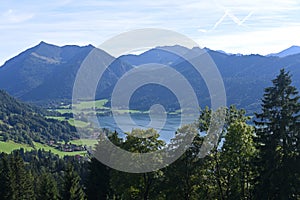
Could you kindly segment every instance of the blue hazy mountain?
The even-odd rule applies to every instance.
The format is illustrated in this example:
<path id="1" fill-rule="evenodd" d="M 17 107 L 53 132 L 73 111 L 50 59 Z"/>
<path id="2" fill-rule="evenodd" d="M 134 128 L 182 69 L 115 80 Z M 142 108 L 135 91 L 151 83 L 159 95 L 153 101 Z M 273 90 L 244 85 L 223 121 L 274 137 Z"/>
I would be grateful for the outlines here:
<path id="1" fill-rule="evenodd" d="M 90 45 L 82 47 L 76 46 L 66 46 L 60 47 L 42 42 L 40 44 L 25 51 L 13 58 L 7 61 L 0 69 L 0 88 L 5 90 L 15 97 L 26 101 L 48 105 L 49 102 L 53 102 L 70 101 L 72 94 L 72 88 L 77 71 L 85 57 L 96 48 Z M 300 54 L 291 55 L 283 57 L 273 56 L 249 55 L 234 55 L 212 50 L 206 48 L 205 50 L 215 63 L 221 73 L 224 83 L 227 95 L 227 105 L 234 104 L 241 108 L 246 108 L 250 113 L 259 109 L 264 88 L 271 85 L 271 81 L 278 73 L 281 68 L 286 68 L 293 76 L 293 83 L 299 90 L 300 86 L 300 80 L 296 77 L 300 77 Z M 179 52 L 183 55 L 193 55 L 197 60 L 197 55 L 201 56 L 202 49 L 197 48 L 189 49 L 179 46 L 173 46 L 169 47 L 159 47 L 151 49 L 139 55 L 125 55 L 116 59 L 102 50 L 97 49 L 97 54 L 100 59 L 115 59 L 113 63 L 105 73 L 98 87 L 96 98 L 110 98 L 111 94 L 116 82 L 128 71 L 141 65 L 151 63 L 157 63 L 169 66 L 177 71 L 185 77 L 192 86 L 196 93 L 201 106 L 210 105 L 210 99 L 207 87 L 203 79 L 195 70 L 188 61 L 172 52 Z M 130 101 L 131 109 L 136 109 L 147 110 L 152 105 L 156 103 L 160 103 L 172 110 L 176 110 L 179 106 L 175 95 L 165 87 L 153 84 L 148 84 L 138 89 L 133 95 Z"/>
<path id="2" fill-rule="evenodd" d="M 282 51 L 277 53 L 270 54 L 267 56 L 273 56 L 282 57 L 280 58 L 284 57 L 297 54 L 300 54 L 300 46 L 292 46 Z"/>
<path id="3" fill-rule="evenodd" d="M 0 88 L 5 90 L 14 96 L 22 100 L 38 103 L 53 102 L 58 102 L 62 100 L 71 100 L 72 90 L 76 74 L 82 62 L 91 51 L 96 48 L 91 45 L 81 47 L 72 45 L 60 47 L 42 42 L 41 43 L 25 51 L 13 58 L 7 61 L 0 69 Z M 131 68 L 131 66 L 116 59 L 103 78 L 103 82 L 98 98 L 104 98 L 108 96 L 104 94 L 112 84 L 116 82 L 118 78 Z M 98 48 L 94 51 L 101 60 L 111 60 L 115 59 L 110 55 Z"/>
<path id="4" fill-rule="evenodd" d="M 145 64 L 153 63 L 157 63 L 166 65 L 170 65 L 177 61 L 178 57 L 179 59 L 181 57 L 176 54 L 172 52 L 179 52 L 180 56 L 188 52 L 189 50 L 190 49 L 177 45 L 173 46 L 171 46 L 157 47 L 149 50 L 139 55 L 131 55 L 133 54 L 121 56 L 120 59 L 134 66 L 137 66 Z"/>
<path id="5" fill-rule="evenodd" d="M 293 82 L 300 90 L 300 80 L 296 77 L 300 77 L 300 54 L 293 55 L 288 57 L 269 57 L 258 55 L 244 55 L 238 54 L 234 55 L 223 53 L 219 51 L 215 51 L 205 48 L 205 50 L 216 64 L 223 78 L 227 96 L 227 104 L 229 105 L 234 104 L 241 108 L 245 108 L 251 113 L 258 110 L 260 106 L 264 88 L 271 85 L 271 80 L 275 78 L 281 68 L 286 68 L 293 76 Z M 176 55 L 170 55 L 170 52 L 164 53 L 168 59 L 162 59 L 160 55 L 163 55 L 161 48 L 153 49 L 138 56 L 135 56 L 137 59 L 130 63 L 134 65 L 139 64 L 145 64 L 141 58 L 147 58 L 147 62 L 153 55 L 156 62 L 162 64 L 170 63 L 169 66 L 173 68 L 185 76 L 192 86 L 196 93 L 201 106 L 209 105 L 210 103 L 209 92 L 203 79 L 197 72 L 189 62 Z M 133 108 L 138 109 L 148 108 L 158 96 L 168 96 L 169 98 L 163 97 L 161 98 L 166 105 L 172 105 L 178 108 L 178 104 L 174 100 L 174 96 L 167 93 L 166 89 L 157 87 L 155 91 L 151 86 L 145 86 L 142 91 L 137 92 L 132 101 Z M 187 51 L 186 54 L 200 55 L 203 51 L 198 48 L 194 48 Z M 128 57 L 123 55 L 122 60 L 130 61 L 133 57 L 129 56 L 130 60 L 126 58 Z M 174 48 L 178 48 L 176 45 Z"/>

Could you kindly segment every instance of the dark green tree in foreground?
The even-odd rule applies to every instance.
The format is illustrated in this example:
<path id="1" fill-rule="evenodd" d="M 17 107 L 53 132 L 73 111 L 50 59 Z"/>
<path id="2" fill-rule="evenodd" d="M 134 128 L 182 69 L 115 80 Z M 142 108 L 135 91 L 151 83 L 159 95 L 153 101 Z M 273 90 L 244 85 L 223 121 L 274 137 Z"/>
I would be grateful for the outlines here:
<path id="1" fill-rule="evenodd" d="M 0 162 L 0 186 L 1 184 L 0 191 L 0 198 L 4 200 L 9 200 L 14 198 L 13 184 L 12 173 L 11 167 L 8 159 L 8 155 L 7 155 L 3 153 L 2 154 L 1 156 L 2 158 Z"/>
<path id="2" fill-rule="evenodd" d="M 203 138 L 199 134 L 196 126 L 192 125 L 185 125 L 178 129 L 175 136 L 170 143 L 170 152 L 174 147 L 179 149 L 179 146 L 186 137 L 191 137 L 190 135 L 195 136 L 192 143 L 185 145 L 184 149 L 186 149 L 185 153 L 173 163 L 164 169 L 164 181 L 162 187 L 166 196 L 165 199 L 182 199 L 187 200 L 194 199 L 197 193 L 198 193 L 196 185 L 200 184 L 199 177 L 199 172 L 201 164 L 202 159 L 199 159 L 199 151 L 203 142 Z"/>
<path id="3" fill-rule="evenodd" d="M 11 163 L 13 174 L 14 178 L 13 176 L 15 190 L 14 194 L 16 195 L 16 199 L 21 200 L 19 199 L 26 200 L 34 200 L 35 198 L 33 182 L 33 178 L 31 173 L 25 169 L 25 163 L 17 151 L 13 157 L 11 157 Z"/>
<path id="4" fill-rule="evenodd" d="M 65 172 L 64 179 L 63 191 L 62 198 L 68 200 L 84 200 L 86 199 L 81 185 L 80 184 L 80 178 L 76 171 L 74 171 L 74 168 L 69 164 Z"/>
<path id="5" fill-rule="evenodd" d="M 256 152 L 255 146 L 253 141 L 254 129 L 253 127 L 249 125 L 244 121 L 240 120 L 235 120 L 237 121 L 232 122 L 229 127 L 225 136 L 225 140 L 220 155 L 220 167 L 223 190 L 224 199 L 251 199 L 252 195 L 253 185 L 253 178 L 256 176 L 252 168 L 252 162 Z"/>
<path id="6" fill-rule="evenodd" d="M 14 152 L 9 156 L 3 154 L 0 165 L 0 199 L 19 200 L 34 200 L 35 198 L 32 175 L 25 169 L 25 165 L 23 160 L 20 156 L 19 152 Z"/>
<path id="7" fill-rule="evenodd" d="M 110 169 L 108 167 L 93 157 L 89 163 L 89 172 L 87 184 L 87 196 L 89 200 L 98 200 L 107 199 L 107 198 L 109 194 L 109 183 L 110 175 L 109 177 Z"/>
<path id="8" fill-rule="evenodd" d="M 255 145 L 253 139 L 254 135 L 254 131 L 253 127 L 247 124 L 250 118 L 245 116 L 245 110 L 239 110 L 234 106 L 230 106 L 230 108 L 226 108 L 224 116 L 221 114 L 224 112 L 217 113 L 206 108 L 201 113 L 199 120 L 199 130 L 207 133 L 210 126 L 210 118 L 216 114 L 225 117 L 224 125 L 221 133 L 219 137 L 214 137 L 212 138 L 219 141 L 216 144 L 208 155 L 202 159 L 202 166 L 199 165 L 198 168 L 201 168 L 199 177 L 200 181 L 197 191 L 198 195 L 196 199 L 219 199 L 223 200 L 228 199 L 252 199 L 253 187 L 253 182 L 256 175 L 252 166 L 253 159 L 256 153 Z"/>
<path id="9" fill-rule="evenodd" d="M 263 100 L 262 101 L 262 113 L 256 115 L 257 119 L 256 124 L 257 128 L 256 132 L 257 136 L 257 142 L 259 153 L 258 163 L 256 163 L 259 175 L 256 186 L 256 199 L 299 199 L 300 195 L 299 174 L 300 170 L 299 159 L 299 132 L 300 108 L 298 91 L 291 85 L 292 81 L 289 73 L 282 69 L 277 77 L 273 81 L 273 86 L 266 88 Z"/>
<path id="10" fill-rule="evenodd" d="M 111 174 L 111 184 L 113 192 L 115 195 L 114 199 L 146 200 L 151 199 L 159 199 L 159 184 L 162 174 L 161 170 L 145 173 L 129 173 L 113 170 Z M 141 129 L 133 129 L 130 133 L 126 133 L 126 139 L 121 145 L 122 148 L 133 153 L 147 153 L 155 151 L 164 148 L 165 142 L 159 139 L 159 135 L 156 130 L 152 129 L 143 130 Z M 126 158 L 121 158 L 116 161 L 120 162 L 132 162 L 132 165 L 137 165 L 139 160 L 134 154 L 131 161 L 125 160 Z M 158 160 L 159 162 L 159 158 L 154 158 Z"/>
<path id="11" fill-rule="evenodd" d="M 51 174 L 49 173 L 44 172 L 40 177 L 39 185 L 38 186 L 38 190 L 37 199 L 50 200 L 58 200 L 59 198 L 59 194 L 56 181 L 55 180 Z"/>

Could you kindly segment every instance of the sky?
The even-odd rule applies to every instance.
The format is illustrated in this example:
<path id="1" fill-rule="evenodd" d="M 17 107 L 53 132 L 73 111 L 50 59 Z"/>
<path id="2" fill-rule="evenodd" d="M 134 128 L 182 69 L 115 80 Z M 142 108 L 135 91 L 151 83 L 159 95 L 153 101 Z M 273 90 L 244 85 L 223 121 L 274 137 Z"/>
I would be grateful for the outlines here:
<path id="1" fill-rule="evenodd" d="M 294 45 L 300 45 L 300 0 L 244 0 L 240 1 L 234 0 L 151 0 L 87 0 L 83 1 L 67 0 L 36 1 L 32 0 L 0 0 L 0 65 L 10 58 L 42 41 L 60 46 L 69 44 L 80 45 L 86 45 L 90 44 L 97 46 L 108 39 L 123 32 L 143 28 L 160 28 L 172 30 L 183 34 L 197 42 L 200 47 L 207 47 L 214 50 L 222 50 L 229 53 L 258 54 L 264 55 L 280 51 Z"/>

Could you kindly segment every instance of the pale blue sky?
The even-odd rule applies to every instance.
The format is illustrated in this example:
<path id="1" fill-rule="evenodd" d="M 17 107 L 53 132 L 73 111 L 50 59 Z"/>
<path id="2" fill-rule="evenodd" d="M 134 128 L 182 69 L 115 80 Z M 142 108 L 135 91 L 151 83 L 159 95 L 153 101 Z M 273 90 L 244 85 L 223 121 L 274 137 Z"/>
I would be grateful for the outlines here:
<path id="1" fill-rule="evenodd" d="M 253 53 L 266 54 L 279 51 L 293 45 L 300 45 L 300 1 L 296 0 L 245 0 L 241 1 L 231 0 L 149 0 L 86 0 L 82 1 L 68 0 L 35 1 L 31 0 L 0 0 L 0 30 L 1 34 L 0 41 L 0 64 L 24 50 L 43 41 L 59 45 L 71 44 L 84 45 L 90 44 L 97 46 L 107 39 L 122 32 L 140 28 L 164 28 L 176 31 L 185 35 L 198 42 L 199 46 L 234 53 L 248 54 Z"/>

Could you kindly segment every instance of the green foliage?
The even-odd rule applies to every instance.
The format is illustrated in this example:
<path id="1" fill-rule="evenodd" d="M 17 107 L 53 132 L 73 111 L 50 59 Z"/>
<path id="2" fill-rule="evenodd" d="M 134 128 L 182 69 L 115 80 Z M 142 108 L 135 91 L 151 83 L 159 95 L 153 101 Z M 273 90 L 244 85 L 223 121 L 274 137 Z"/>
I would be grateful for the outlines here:
<path id="1" fill-rule="evenodd" d="M 75 172 L 73 167 L 70 164 L 68 165 L 63 178 L 64 180 L 63 187 L 62 198 L 68 200 L 82 200 L 86 199 L 83 190 L 82 186 L 80 184 L 80 179 L 79 175 Z"/>
<path id="2" fill-rule="evenodd" d="M 111 183 L 112 189 L 116 197 L 123 199 L 142 199 L 146 200 L 150 198 L 152 199 L 156 199 L 158 194 L 156 188 L 161 177 L 163 171 L 159 170 L 153 172 L 136 174 L 127 173 L 114 170 L 111 173 Z M 144 130 L 140 129 L 133 129 L 131 133 L 127 133 L 125 141 L 121 141 L 116 138 L 115 139 L 120 147 L 128 151 L 136 153 L 146 153 L 155 151 L 161 149 L 165 144 L 163 141 L 158 139 L 159 137 L 158 133 L 153 129 Z M 120 162 L 126 162 L 125 160 Z M 134 164 L 139 164 L 137 163 L 131 163 Z"/>
<path id="3" fill-rule="evenodd" d="M 38 185 L 37 192 L 37 199 L 50 200 L 59 200 L 59 194 L 57 186 L 57 183 L 52 175 L 52 174 L 45 172 L 40 175 Z"/>
<path id="4" fill-rule="evenodd" d="M 290 199 L 295 199 L 299 198 L 300 191 L 299 187 L 300 183 L 299 168 L 299 153 L 300 111 L 300 105 L 299 101 L 300 97 L 296 88 L 291 85 L 292 81 L 289 73 L 282 69 L 277 77 L 273 81 L 273 86 L 266 88 L 263 100 L 262 109 L 262 113 L 256 114 L 257 119 L 256 123 L 257 127 L 256 131 L 257 135 L 257 146 L 259 150 L 259 155 L 257 165 L 259 173 L 259 178 L 256 185 L 256 196 L 260 199 L 281 199 L 285 198 Z"/>
<path id="5" fill-rule="evenodd" d="M 199 177 L 203 177 L 200 182 L 203 186 L 197 187 L 198 197 L 196 198 L 221 199 L 248 199 L 252 196 L 253 189 L 251 185 L 256 174 L 251 164 L 256 151 L 253 139 L 254 135 L 254 131 L 252 127 L 246 124 L 249 119 L 250 118 L 245 116 L 245 110 L 238 110 L 234 105 L 229 108 L 218 110 L 214 112 L 206 108 L 201 111 L 198 127 L 201 132 L 209 133 L 214 136 L 204 141 L 210 143 L 216 141 L 215 147 L 211 150 L 209 155 L 202 159 L 202 164 L 199 168 Z M 216 133 L 219 130 L 215 128 L 222 116 L 224 119 L 224 124 L 218 138 L 215 137 Z M 212 116 L 215 120 L 211 121 Z M 212 121 L 214 124 L 210 125 Z"/>
<path id="6" fill-rule="evenodd" d="M 1 199 L 20 200 L 34 200 L 35 198 L 33 180 L 31 173 L 26 170 L 25 167 L 23 159 L 20 157 L 19 152 L 15 152 L 15 153 L 8 156 L 4 154 L 1 155 L 2 158 L 0 167 L 1 171 L 1 177 L 0 175 L 1 182 L 0 197 Z"/>
<path id="7" fill-rule="evenodd" d="M 1 199 L 5 200 L 9 200 L 14 198 L 14 191 L 13 178 L 12 180 L 13 174 L 7 155 L 2 153 L 1 157 L 2 157 L 0 165 L 0 185 L 1 183 L 0 191 L 0 195 Z"/>
<path id="8" fill-rule="evenodd" d="M 226 199 L 250 199 L 252 195 L 253 189 L 253 181 L 256 175 L 252 165 L 253 160 L 256 154 L 255 146 L 253 141 L 254 133 L 254 128 L 248 125 L 242 121 L 237 120 L 232 122 L 229 127 L 225 136 L 225 141 L 222 147 L 222 150 L 220 154 L 220 166 L 221 176 L 223 184 L 224 195 Z"/>
<path id="9" fill-rule="evenodd" d="M 87 172 L 86 169 L 86 162 L 82 162 L 74 157 L 66 157 L 62 159 L 52 153 L 41 150 L 24 151 L 23 149 L 14 151 L 10 155 L 3 153 L 0 156 L 0 199 L 8 200 L 43 199 L 61 199 L 59 194 L 64 192 L 64 190 L 66 171 L 68 165 L 73 165 L 76 172 L 71 172 L 74 176 L 74 183 L 78 183 L 81 185 L 76 184 L 71 188 L 83 187 L 82 182 L 77 173 L 83 178 L 86 177 Z M 70 190 L 81 198 L 82 189 L 77 193 L 74 189 Z"/>
<path id="10" fill-rule="evenodd" d="M 10 153 L 14 150 L 22 148 L 29 151 L 33 149 L 33 147 L 32 147 L 27 144 L 22 144 L 16 143 L 12 141 L 8 141 L 4 142 L 0 141 L 0 152 L 9 153 Z"/>
<path id="11" fill-rule="evenodd" d="M 94 200 L 107 199 L 109 195 L 109 191 L 110 187 L 109 182 L 110 176 L 110 172 L 111 170 L 105 165 L 99 162 L 96 158 L 92 158 L 90 162 L 89 163 L 89 172 L 87 184 L 87 196 L 89 200 Z"/>
<path id="12" fill-rule="evenodd" d="M 30 172 L 26 171 L 23 159 L 20 156 L 18 152 L 16 152 L 14 156 L 12 156 L 10 160 L 11 164 L 12 175 L 11 180 L 13 180 L 12 185 L 13 194 L 15 195 L 15 199 L 23 199 L 34 200 L 35 196 L 33 188 L 33 180 L 32 176 Z"/>
<path id="13" fill-rule="evenodd" d="M 194 125 L 186 125 L 178 129 L 174 139 L 171 142 L 171 148 L 178 147 L 181 142 L 183 138 L 192 136 L 193 134 L 194 138 L 192 144 L 183 148 L 187 151 L 178 159 L 173 163 L 167 167 L 163 170 L 165 177 L 163 183 L 165 185 L 164 190 L 165 196 L 166 194 L 166 199 L 194 199 L 198 192 L 197 187 L 200 183 L 199 176 L 200 170 L 199 166 L 201 166 L 201 160 L 198 155 L 203 142 L 203 138 L 199 134 L 197 130 Z"/>
<path id="14" fill-rule="evenodd" d="M 75 156 L 61 157 L 41 149 L 29 151 L 22 149 L 15 151 L 8 155 L 4 153 L 0 154 L 0 199 L 34 199 L 89 199 L 93 200 L 118 199 L 143 200 L 154 199 L 160 200 L 171 199 L 197 200 L 202 199 L 300 199 L 300 193 L 299 148 L 300 112 L 299 97 L 295 88 L 291 86 L 291 76 L 282 69 L 280 73 L 273 81 L 273 86 L 266 89 L 262 106 L 262 113 L 256 115 L 256 127 L 249 125 L 249 117 L 245 117 L 245 111 L 238 109 L 234 106 L 213 111 L 208 108 L 202 110 L 198 123 L 184 126 L 178 129 L 174 139 L 167 145 L 160 139 L 158 133 L 153 129 L 143 130 L 134 128 L 131 133 L 126 133 L 126 138 L 120 138 L 117 132 L 111 133 L 107 131 L 103 131 L 109 140 L 104 136 L 95 147 L 95 152 L 101 152 L 105 150 L 102 142 L 110 142 L 127 151 L 135 153 L 148 153 L 164 148 L 168 148 L 170 154 L 178 148 L 185 148 L 184 154 L 173 163 L 163 169 L 147 173 L 125 173 L 110 168 L 101 163 L 95 158 Z M 26 131 L 30 132 L 30 128 L 24 132 L 25 126 L 17 120 L 7 123 L 9 118 L 7 112 L 1 112 L 0 127 L 11 129 L 18 127 L 21 134 L 25 135 Z M 23 106 L 14 108 L 10 103 L 0 106 L 2 110 L 13 110 L 14 116 L 27 112 Z M 137 159 L 119 158 L 115 160 L 114 152 L 109 152 L 108 157 L 118 163 L 127 162 L 132 165 L 138 165 Z M 38 117 L 43 127 L 49 126 L 49 130 L 54 128 Z M 181 140 L 190 140 L 191 144 L 181 147 Z M 95 141 L 86 140 L 82 143 L 94 145 Z M 225 124 L 221 128 L 223 117 Z M 155 161 L 162 161 L 158 156 Z M 38 129 L 37 134 L 44 129 Z M 32 128 L 41 127 L 37 125 Z"/>
<path id="15" fill-rule="evenodd" d="M 71 139 L 79 138 L 78 137 L 75 132 L 75 127 L 71 126 L 68 122 L 60 122 L 56 120 L 52 119 L 48 119 L 43 116 L 45 114 L 49 114 L 47 111 L 22 103 L 11 97 L 4 91 L 0 91 L 0 135 L 4 141 L 11 140 L 18 143 L 28 144 L 32 146 L 34 141 L 36 142 L 45 143 L 50 140 L 55 140 L 59 141 L 63 140 L 68 141 Z"/>

